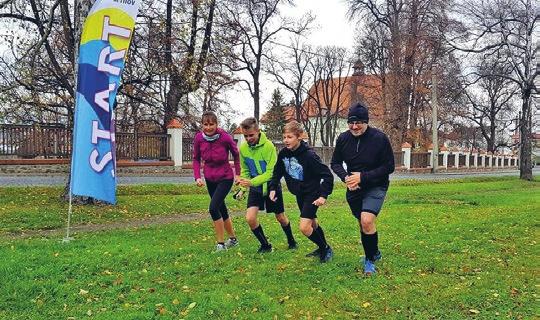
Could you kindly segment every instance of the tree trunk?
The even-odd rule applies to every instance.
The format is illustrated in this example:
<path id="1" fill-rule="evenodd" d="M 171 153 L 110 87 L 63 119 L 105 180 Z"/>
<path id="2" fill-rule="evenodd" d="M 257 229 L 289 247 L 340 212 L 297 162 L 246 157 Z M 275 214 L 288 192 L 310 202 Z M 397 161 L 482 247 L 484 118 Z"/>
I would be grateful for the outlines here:
<path id="1" fill-rule="evenodd" d="M 254 75 L 254 90 L 253 94 L 254 106 L 254 117 L 258 120 L 259 120 L 260 112 L 260 87 L 259 76 L 258 71 L 255 77 Z"/>
<path id="2" fill-rule="evenodd" d="M 74 51 L 74 80 L 75 87 L 72 91 L 76 92 L 78 72 L 78 60 L 80 39 L 84 22 L 93 4 L 94 0 L 81 0 L 76 2 L 74 8 L 74 42 L 75 46 Z M 63 192 L 60 198 L 66 201 L 69 201 L 71 178 L 71 174 L 68 174 L 67 181 Z M 90 197 L 72 196 L 73 203 L 78 203 L 85 204 L 94 203 L 94 199 Z M 70 123 L 74 125 L 74 120 L 75 106 L 73 109 L 73 113 L 69 113 L 70 117 Z M 74 144 L 73 146 L 74 138 L 74 131 L 73 129 L 71 138 L 72 144 L 72 153 L 73 155 Z"/>
<path id="3" fill-rule="evenodd" d="M 531 138 L 532 134 L 531 121 L 530 91 L 523 93 L 522 114 L 520 121 L 520 163 L 519 167 L 520 171 L 520 179 L 532 181 L 532 175 L 532 149 Z"/>

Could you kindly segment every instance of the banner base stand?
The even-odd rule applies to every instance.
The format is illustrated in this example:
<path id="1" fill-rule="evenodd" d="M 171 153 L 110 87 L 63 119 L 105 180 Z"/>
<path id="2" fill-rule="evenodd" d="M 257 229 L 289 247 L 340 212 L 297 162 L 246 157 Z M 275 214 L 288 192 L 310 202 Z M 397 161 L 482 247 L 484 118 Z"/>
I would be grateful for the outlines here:
<path id="1" fill-rule="evenodd" d="M 62 243 L 68 243 L 74 240 L 76 240 L 72 237 L 65 237 L 62 239 Z"/>

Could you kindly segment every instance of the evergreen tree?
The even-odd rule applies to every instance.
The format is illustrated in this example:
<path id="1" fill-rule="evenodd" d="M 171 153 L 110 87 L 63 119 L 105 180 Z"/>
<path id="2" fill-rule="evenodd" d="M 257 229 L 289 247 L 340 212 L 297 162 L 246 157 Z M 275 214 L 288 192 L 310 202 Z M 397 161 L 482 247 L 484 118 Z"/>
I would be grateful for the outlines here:
<path id="1" fill-rule="evenodd" d="M 270 107 L 264 119 L 265 129 L 268 138 L 273 141 L 282 141 L 282 136 L 283 130 L 285 123 L 284 108 L 284 104 L 283 97 L 278 87 L 272 92 L 272 99 L 270 103 Z"/>

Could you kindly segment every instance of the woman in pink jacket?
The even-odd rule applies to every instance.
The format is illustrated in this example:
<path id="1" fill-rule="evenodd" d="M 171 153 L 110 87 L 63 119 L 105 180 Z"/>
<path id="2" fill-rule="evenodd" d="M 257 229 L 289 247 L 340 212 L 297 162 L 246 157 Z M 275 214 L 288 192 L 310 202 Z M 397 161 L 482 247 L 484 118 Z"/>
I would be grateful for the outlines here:
<path id="1" fill-rule="evenodd" d="M 232 224 L 232 220 L 228 213 L 225 203 L 225 198 L 231 189 L 234 181 L 237 180 L 240 173 L 240 167 L 239 152 L 236 144 L 231 136 L 225 131 L 218 127 L 217 117 L 214 112 L 208 111 L 203 113 L 202 118 L 202 131 L 197 133 L 194 140 L 193 155 L 193 165 L 194 177 L 198 186 L 203 187 L 204 183 L 200 173 L 201 159 L 204 164 L 203 171 L 206 184 L 211 199 L 209 207 L 209 211 L 213 221 L 217 242 L 216 251 L 221 251 L 234 246 L 238 245 Z M 229 152 L 233 155 L 234 161 L 234 174 L 229 161 Z M 224 234 L 226 230 L 230 238 L 225 243 L 224 239 Z"/>

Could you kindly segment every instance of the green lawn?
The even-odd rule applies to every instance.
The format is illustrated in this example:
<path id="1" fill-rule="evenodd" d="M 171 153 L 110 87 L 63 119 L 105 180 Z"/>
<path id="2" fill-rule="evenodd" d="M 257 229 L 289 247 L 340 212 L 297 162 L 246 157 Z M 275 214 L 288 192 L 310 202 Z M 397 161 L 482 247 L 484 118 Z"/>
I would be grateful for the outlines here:
<path id="1" fill-rule="evenodd" d="M 301 243 L 297 251 L 287 251 L 285 236 L 271 215 L 261 214 L 261 221 L 275 249 L 272 254 L 256 255 L 256 241 L 241 218 L 234 219 L 241 246 L 224 253 L 213 254 L 214 239 L 209 219 L 141 229 L 76 234 L 76 241 L 64 245 L 56 238 L 15 239 L 5 234 L 27 230 L 63 227 L 67 208 L 58 200 L 59 188 L 0 188 L 0 319 L 298 319 L 432 319 L 495 318 L 526 319 L 539 318 L 540 258 L 538 243 L 540 236 L 540 181 L 525 182 L 512 177 L 439 182 L 403 181 L 392 185 L 378 223 L 383 260 L 379 264 L 380 271 L 375 277 L 365 278 L 361 272 L 358 228 L 344 200 L 344 189 L 339 186 L 318 216 L 336 256 L 325 265 L 304 256 L 314 246 L 297 231 L 298 214 L 289 195 L 285 198 L 295 234 Z M 208 202 L 206 191 L 191 186 L 121 186 L 118 206 L 74 207 L 75 223 L 103 223 L 152 215 L 204 212 Z M 239 211 L 243 206 L 231 199 L 232 211 Z"/>

